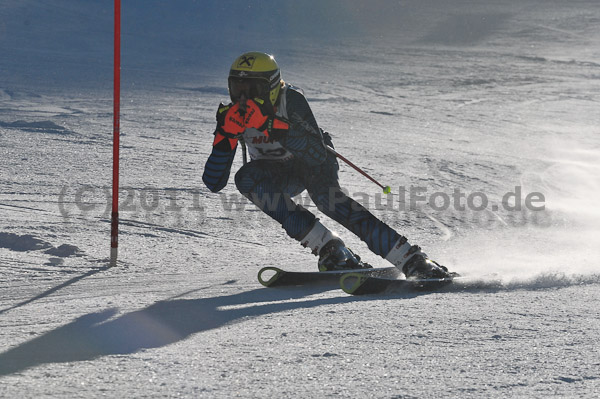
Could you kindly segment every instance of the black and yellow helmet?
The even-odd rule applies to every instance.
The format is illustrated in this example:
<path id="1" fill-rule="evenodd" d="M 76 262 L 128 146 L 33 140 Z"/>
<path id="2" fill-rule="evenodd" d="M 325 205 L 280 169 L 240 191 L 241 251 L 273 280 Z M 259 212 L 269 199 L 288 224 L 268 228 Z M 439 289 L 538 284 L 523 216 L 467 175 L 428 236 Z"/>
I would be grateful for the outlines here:
<path id="1" fill-rule="evenodd" d="M 230 96 L 233 103 L 237 103 L 242 95 L 249 99 L 257 97 L 270 102 L 274 107 L 278 98 L 281 86 L 281 74 L 280 69 L 273 56 L 262 52 L 248 52 L 238 57 L 232 65 L 229 73 L 228 84 Z"/>

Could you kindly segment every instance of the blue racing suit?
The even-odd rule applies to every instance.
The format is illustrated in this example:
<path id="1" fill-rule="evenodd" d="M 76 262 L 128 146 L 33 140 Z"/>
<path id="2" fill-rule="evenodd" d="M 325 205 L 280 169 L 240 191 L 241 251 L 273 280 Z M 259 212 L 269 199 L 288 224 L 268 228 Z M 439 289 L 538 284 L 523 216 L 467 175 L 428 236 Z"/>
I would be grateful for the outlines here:
<path id="1" fill-rule="evenodd" d="M 276 115 L 289 120 L 290 128 L 282 138 L 274 140 L 255 129 L 246 129 L 243 136 L 251 161 L 240 168 L 235 176 L 235 183 L 239 191 L 263 211 L 282 225 L 289 236 L 299 241 L 309 232 L 316 220 L 315 215 L 291 199 L 306 190 L 319 210 L 357 235 L 375 254 L 385 257 L 401 237 L 397 232 L 381 221 L 360 204 L 348 196 L 341 190 L 338 180 L 338 164 L 335 156 L 325 146 L 333 146 L 330 136 L 319 128 L 305 97 L 298 89 L 286 84 L 283 88 L 276 109 Z M 203 182 L 213 192 L 218 192 L 226 186 L 237 147 L 228 140 L 223 140 L 215 145 L 206 163 L 203 175 Z"/>

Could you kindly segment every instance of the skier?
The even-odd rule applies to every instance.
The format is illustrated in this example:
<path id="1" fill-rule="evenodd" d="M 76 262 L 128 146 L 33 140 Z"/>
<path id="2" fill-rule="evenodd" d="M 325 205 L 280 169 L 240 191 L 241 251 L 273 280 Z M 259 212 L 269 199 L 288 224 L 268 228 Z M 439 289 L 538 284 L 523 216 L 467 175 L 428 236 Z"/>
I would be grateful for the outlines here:
<path id="1" fill-rule="evenodd" d="M 419 246 L 409 244 L 406 238 L 378 219 L 364 207 L 343 193 L 338 182 L 338 164 L 335 156 L 325 146 L 333 146 L 330 135 L 320 129 L 302 92 L 281 79 L 280 69 L 273 56 L 260 52 L 249 52 L 238 57 L 231 66 L 228 83 L 231 101 L 229 105 L 220 104 L 216 115 L 217 123 L 212 151 L 205 165 L 203 181 L 212 192 L 218 192 L 227 184 L 238 141 L 243 140 L 251 160 L 243 165 L 235 175 L 235 183 L 239 191 L 263 211 L 282 225 L 288 235 L 301 243 L 319 257 L 318 266 L 320 271 L 364 268 L 371 267 L 351 251 L 337 235 L 322 224 L 314 214 L 291 199 L 305 190 L 321 212 L 341 224 L 365 242 L 371 251 L 389 261 L 404 273 L 407 278 L 443 278 L 453 276 L 446 268 L 429 259 Z"/>

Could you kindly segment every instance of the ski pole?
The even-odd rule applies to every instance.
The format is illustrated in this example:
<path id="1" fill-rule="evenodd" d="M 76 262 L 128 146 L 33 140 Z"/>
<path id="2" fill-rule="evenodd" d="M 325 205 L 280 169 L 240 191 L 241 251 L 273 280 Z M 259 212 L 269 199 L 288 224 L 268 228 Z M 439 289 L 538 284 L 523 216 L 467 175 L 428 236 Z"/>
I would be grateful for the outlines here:
<path id="1" fill-rule="evenodd" d="M 247 148 L 242 136 L 240 134 L 239 142 L 241 143 L 243 158 L 243 165 L 247 165 Z M 242 116 L 245 115 L 247 107 L 246 99 L 243 93 L 240 99 L 239 106 L 240 113 Z"/>
<path id="2" fill-rule="evenodd" d="M 390 186 L 384 186 L 364 171 L 346 158 L 340 154 L 333 148 L 327 145 L 326 148 L 332 153 L 354 169 L 370 180 L 381 188 L 385 194 L 390 194 L 391 190 Z"/>
<path id="3" fill-rule="evenodd" d="M 241 144 L 243 157 L 243 165 L 246 165 L 248 161 L 247 160 L 247 148 L 245 143 L 243 139 L 243 137 L 242 136 L 239 140 Z"/>

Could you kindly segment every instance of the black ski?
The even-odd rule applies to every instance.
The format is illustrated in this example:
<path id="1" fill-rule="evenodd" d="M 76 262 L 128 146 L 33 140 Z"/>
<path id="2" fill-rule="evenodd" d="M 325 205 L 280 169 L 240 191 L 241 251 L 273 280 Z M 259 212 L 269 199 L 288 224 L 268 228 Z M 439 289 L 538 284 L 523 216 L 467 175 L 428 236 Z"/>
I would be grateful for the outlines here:
<path id="1" fill-rule="evenodd" d="M 400 273 L 397 268 L 393 267 L 380 268 L 358 269 L 334 271 L 316 272 L 310 272 L 288 271 L 275 267 L 264 267 L 258 273 L 258 279 L 261 284 L 267 287 L 289 286 L 300 285 L 324 283 L 335 284 L 339 284 L 340 278 L 350 272 L 357 275 L 382 277 L 391 278 L 397 277 Z"/>
<path id="2" fill-rule="evenodd" d="M 387 292 L 412 291 L 433 291 L 438 290 L 452 283 L 454 278 L 432 279 L 395 279 L 394 277 L 380 276 L 371 276 L 360 273 L 351 272 L 343 275 L 340 279 L 340 286 L 345 292 L 354 295 L 376 294 Z"/>

